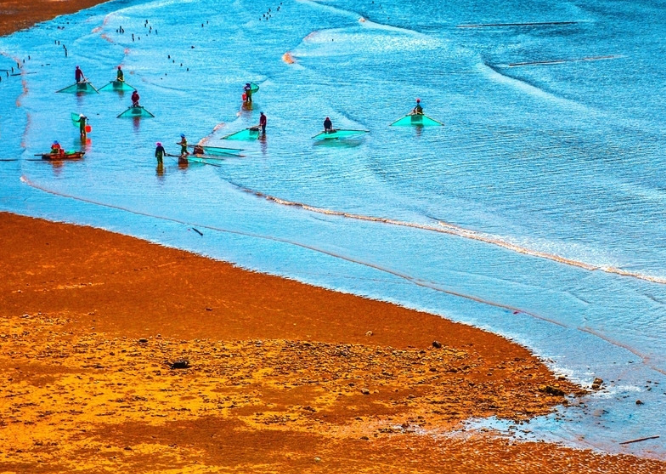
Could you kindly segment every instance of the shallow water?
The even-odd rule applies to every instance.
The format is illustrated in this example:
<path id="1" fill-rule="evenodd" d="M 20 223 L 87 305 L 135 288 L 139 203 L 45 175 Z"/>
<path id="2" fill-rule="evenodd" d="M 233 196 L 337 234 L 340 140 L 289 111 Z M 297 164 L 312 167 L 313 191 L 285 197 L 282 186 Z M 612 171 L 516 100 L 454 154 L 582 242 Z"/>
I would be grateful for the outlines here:
<path id="1" fill-rule="evenodd" d="M 666 421 L 666 279 L 664 143 L 662 101 L 664 93 L 664 5 L 647 2 L 503 2 L 501 7 L 460 0 L 444 5 L 424 1 L 255 1 L 124 1 L 112 2 L 0 39 L 0 74 L 26 59 L 21 76 L 4 76 L 0 86 L 0 132 L 7 161 L 0 162 L 0 208 L 19 213 L 98 226 L 327 287 L 400 303 L 498 332 L 530 347 L 556 370 L 586 385 L 601 376 L 610 388 L 556 415 L 531 422 L 531 435 L 604 450 L 665 457 L 666 438 L 621 447 L 618 442 L 662 433 Z M 74 66 L 79 65 L 97 89 L 113 79 L 119 63 L 154 119 L 116 119 L 130 104 L 129 94 L 110 92 L 82 95 L 54 93 L 72 83 Z M 244 148 L 244 156 L 183 167 L 170 157 L 161 171 L 152 157 L 156 140 L 175 155 L 180 133 L 212 145 Z M 415 97 L 421 97 L 426 113 L 447 126 L 420 128 L 387 126 L 413 108 Z M 47 151 L 54 138 L 70 149 L 86 149 L 84 161 L 55 164 L 35 160 L 33 154 Z M 336 127 L 370 130 L 364 137 L 340 141 L 312 141 L 328 114 Z M 269 117 L 265 141 L 222 141 L 221 137 L 258 123 L 259 110 Z M 82 144 L 69 113 L 86 113 L 94 130 Z M 260 85 L 252 110 L 241 109 L 242 84 L 251 81 Z M 289 51 L 295 64 L 282 60 Z"/>

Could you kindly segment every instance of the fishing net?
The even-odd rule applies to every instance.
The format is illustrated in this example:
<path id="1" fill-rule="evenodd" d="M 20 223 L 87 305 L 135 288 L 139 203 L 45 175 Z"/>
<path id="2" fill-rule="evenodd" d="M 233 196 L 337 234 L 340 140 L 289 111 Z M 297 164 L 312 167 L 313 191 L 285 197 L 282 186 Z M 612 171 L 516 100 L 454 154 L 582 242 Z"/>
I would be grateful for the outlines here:
<path id="1" fill-rule="evenodd" d="M 72 85 L 57 91 L 57 93 L 98 93 L 98 91 L 91 83 L 85 82 L 79 82 L 81 83 L 76 83 Z"/>
<path id="2" fill-rule="evenodd" d="M 369 132 L 366 130 L 336 130 L 329 133 L 325 132 L 321 132 L 312 138 L 322 140 L 335 139 L 346 138 L 351 137 L 358 136 Z"/>
<path id="3" fill-rule="evenodd" d="M 142 118 L 140 117 L 150 118 L 154 117 L 154 115 L 141 106 L 138 107 L 130 107 L 125 111 L 119 115 L 118 114 L 118 118 Z"/>
<path id="4" fill-rule="evenodd" d="M 255 128 L 248 128 L 221 138 L 231 140 L 251 140 L 258 139 L 260 133 L 258 128 L 254 129 Z"/>
<path id="5" fill-rule="evenodd" d="M 402 118 L 391 124 L 391 126 L 443 126 L 443 123 L 442 123 L 422 114 L 409 114 Z"/>
<path id="6" fill-rule="evenodd" d="M 204 154 L 216 156 L 223 155 L 239 155 L 242 150 L 238 149 L 220 147 L 212 146 L 207 146 L 205 145 L 200 147 L 204 150 Z M 194 148 L 194 145 L 189 147 Z"/>
<path id="7" fill-rule="evenodd" d="M 137 90 L 134 87 L 128 84 L 123 81 L 112 81 L 107 84 L 98 90 L 103 91 L 112 91 L 121 92 Z"/>

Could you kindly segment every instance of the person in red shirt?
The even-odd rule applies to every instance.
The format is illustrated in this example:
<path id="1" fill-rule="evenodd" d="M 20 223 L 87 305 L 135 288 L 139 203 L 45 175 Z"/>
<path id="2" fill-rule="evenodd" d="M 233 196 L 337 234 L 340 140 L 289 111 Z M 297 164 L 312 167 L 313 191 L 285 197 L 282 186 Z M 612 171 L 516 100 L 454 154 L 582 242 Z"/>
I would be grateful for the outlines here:
<path id="1" fill-rule="evenodd" d="M 76 83 L 85 82 L 86 82 L 86 79 L 82 71 L 78 65 L 77 65 L 75 69 L 75 77 Z"/>
<path id="2" fill-rule="evenodd" d="M 262 112 L 260 112 L 260 117 L 259 124 L 261 128 L 262 134 L 265 134 L 266 130 L 267 119 L 266 115 Z"/>
<path id="3" fill-rule="evenodd" d="M 131 97 L 132 103 L 132 107 L 139 107 L 139 101 L 140 97 L 137 90 L 134 90 Z"/>

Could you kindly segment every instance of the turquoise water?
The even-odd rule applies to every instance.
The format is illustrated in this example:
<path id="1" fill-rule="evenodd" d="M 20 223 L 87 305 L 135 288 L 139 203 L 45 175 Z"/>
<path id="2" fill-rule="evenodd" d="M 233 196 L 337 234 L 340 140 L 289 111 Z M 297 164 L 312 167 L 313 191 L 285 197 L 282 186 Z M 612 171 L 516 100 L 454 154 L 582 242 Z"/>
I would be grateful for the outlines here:
<path id="1" fill-rule="evenodd" d="M 0 134 L 4 147 L 0 167 L 0 209 L 57 220 L 94 225 L 237 263 L 241 266 L 422 309 L 497 332 L 528 346 L 556 371 L 588 386 L 595 377 L 604 378 L 610 388 L 561 413 L 531 422 L 532 436 L 605 450 L 663 457 L 666 452 L 666 343 L 666 244 L 663 110 L 665 5 L 652 2 L 505 2 L 501 4 L 370 1 L 127 1 L 112 2 L 0 39 Z M 243 156 L 180 167 L 173 157 L 159 170 L 153 155 L 156 140 L 176 155 L 180 133 L 214 146 L 244 148 Z M 54 93 L 73 83 L 76 64 L 97 88 L 111 81 L 122 64 L 127 82 L 139 90 L 142 105 L 157 117 L 148 119 L 116 119 L 131 104 L 130 95 L 111 92 L 81 95 Z M 84 161 L 56 164 L 33 160 L 57 138 L 68 149 L 86 149 Z M 445 127 L 388 127 L 412 109 L 418 96 L 427 115 L 445 123 Z M 344 140 L 313 141 L 327 115 L 336 128 L 369 130 L 368 134 Z M 220 138 L 258 123 L 260 110 L 268 116 L 267 136 L 259 140 L 227 142 Z M 81 143 L 69 113 L 86 113 L 93 128 L 89 142 Z M 248 81 L 260 85 L 251 110 L 241 107 L 242 86 Z M 623 447 L 617 442 L 658 434 L 660 439 Z M 7 76 L 3 71 L 19 61 L 23 75 Z M 289 52 L 295 63 L 282 60 Z"/>

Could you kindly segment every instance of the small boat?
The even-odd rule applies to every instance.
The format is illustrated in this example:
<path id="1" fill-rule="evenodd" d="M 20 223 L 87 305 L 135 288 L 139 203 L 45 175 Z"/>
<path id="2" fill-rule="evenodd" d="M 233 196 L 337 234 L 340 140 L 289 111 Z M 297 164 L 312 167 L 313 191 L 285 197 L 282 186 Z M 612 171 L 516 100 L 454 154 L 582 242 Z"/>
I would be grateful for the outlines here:
<path id="1" fill-rule="evenodd" d="M 238 149 L 213 146 L 203 145 L 188 145 L 188 147 L 193 149 L 197 147 L 203 149 L 205 155 L 220 155 L 224 156 L 226 155 L 237 156 L 241 156 L 240 153 L 244 150 Z"/>
<path id="2" fill-rule="evenodd" d="M 60 90 L 56 91 L 56 93 L 98 93 L 98 91 L 91 83 L 87 82 L 79 82 L 64 88 Z"/>
<path id="3" fill-rule="evenodd" d="M 356 137 L 370 132 L 367 130 L 354 130 L 336 129 L 331 131 L 323 131 L 312 137 L 313 139 L 322 140 L 343 139 L 347 138 Z"/>
<path id="4" fill-rule="evenodd" d="M 414 114 L 410 113 L 390 124 L 390 126 L 444 126 L 444 124 L 427 116 L 423 114 Z"/>
<path id="5" fill-rule="evenodd" d="M 153 118 L 156 117 L 142 106 L 130 106 L 129 108 L 117 116 L 117 118 Z"/>
<path id="6" fill-rule="evenodd" d="M 114 80 L 110 82 L 98 90 L 101 91 L 113 91 L 118 92 L 133 91 L 137 89 L 123 81 Z"/>
<path id="7" fill-rule="evenodd" d="M 50 153 L 46 154 L 37 154 L 34 156 L 40 156 L 44 160 L 52 161 L 69 160 L 75 160 L 82 159 L 86 152 L 78 151 L 75 152 L 66 152 L 63 154 L 54 154 Z"/>
<path id="8" fill-rule="evenodd" d="M 259 138 L 260 134 L 260 126 L 255 126 L 253 127 L 247 128 L 237 132 L 222 137 L 222 139 L 233 140 L 254 140 Z"/>

